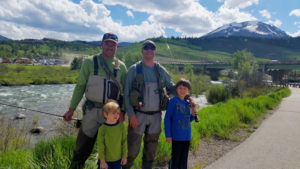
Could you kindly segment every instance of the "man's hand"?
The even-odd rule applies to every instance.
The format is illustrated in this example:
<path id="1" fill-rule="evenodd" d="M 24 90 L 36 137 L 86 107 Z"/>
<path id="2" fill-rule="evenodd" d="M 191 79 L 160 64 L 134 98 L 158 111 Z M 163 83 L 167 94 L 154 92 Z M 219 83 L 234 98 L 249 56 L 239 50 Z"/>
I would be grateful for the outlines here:
<path id="1" fill-rule="evenodd" d="M 137 115 L 135 115 L 131 117 L 130 120 L 130 125 L 133 129 L 137 129 L 138 127 L 138 120 L 136 116 Z"/>
<path id="2" fill-rule="evenodd" d="M 121 163 L 121 165 L 126 165 L 127 163 L 127 158 L 122 158 Z"/>
<path id="3" fill-rule="evenodd" d="M 119 120 L 119 122 L 124 122 L 125 120 L 125 114 L 122 110 L 120 113 Z"/>
<path id="4" fill-rule="evenodd" d="M 72 117 L 74 113 L 74 109 L 70 108 L 69 109 L 64 115 L 65 116 L 63 116 L 65 121 L 69 121 L 72 120 Z"/>
<path id="5" fill-rule="evenodd" d="M 170 138 L 166 138 L 166 142 L 169 143 L 173 142 L 172 141 L 172 138 L 168 137 Z"/>

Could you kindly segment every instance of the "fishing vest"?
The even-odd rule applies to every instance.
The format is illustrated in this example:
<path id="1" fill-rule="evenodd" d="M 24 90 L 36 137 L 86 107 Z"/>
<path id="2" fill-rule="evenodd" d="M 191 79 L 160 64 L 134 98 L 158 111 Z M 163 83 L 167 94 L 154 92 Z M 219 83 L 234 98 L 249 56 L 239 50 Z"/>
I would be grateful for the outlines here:
<path id="1" fill-rule="evenodd" d="M 95 103 L 102 106 L 103 105 L 109 101 L 114 100 L 119 102 L 119 104 L 123 104 L 121 102 L 121 91 L 120 82 L 116 79 L 117 75 L 118 67 L 118 60 L 116 57 L 115 62 L 115 66 L 113 74 L 108 68 L 108 67 L 102 57 L 101 55 L 100 57 L 100 61 L 101 67 L 105 70 L 106 74 L 106 76 L 99 76 L 98 73 L 98 62 L 97 55 L 93 57 L 94 69 L 94 74 L 89 76 L 88 79 L 87 86 L 86 84 L 85 96 L 87 100 Z"/>
<path id="2" fill-rule="evenodd" d="M 143 72 L 143 68 L 142 63 L 141 61 L 136 64 L 136 76 L 132 84 L 130 95 L 130 102 L 136 111 L 144 112 L 143 111 L 149 112 L 154 111 L 152 112 L 157 112 L 162 110 L 166 110 L 169 101 L 169 97 L 168 97 L 165 84 L 160 76 L 160 71 L 161 67 L 159 63 L 155 63 L 154 68 L 155 76 L 156 74 L 157 83 L 151 84 L 147 86 L 147 90 L 149 90 L 150 91 L 145 91 L 146 89 Z M 152 91 L 156 89 L 154 88 L 158 89 L 158 94 L 156 94 Z M 143 96 L 147 95 L 147 97 Z"/>

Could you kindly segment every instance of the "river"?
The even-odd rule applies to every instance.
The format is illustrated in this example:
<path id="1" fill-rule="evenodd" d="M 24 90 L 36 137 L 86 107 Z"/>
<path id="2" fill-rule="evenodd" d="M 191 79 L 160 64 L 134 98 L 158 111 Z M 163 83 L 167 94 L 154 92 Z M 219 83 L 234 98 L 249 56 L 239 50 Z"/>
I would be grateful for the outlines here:
<path id="1" fill-rule="evenodd" d="M 0 86 L 0 102 L 13 105 L 41 111 L 53 114 L 60 115 L 64 114 L 68 108 L 70 101 L 75 85 L 73 84 L 66 84 L 62 85 L 40 85 L 18 86 L 6 87 L 8 86 Z M 55 127 L 60 119 L 57 117 L 26 110 L 0 105 L 0 118 L 8 119 L 12 119 L 19 113 L 26 115 L 26 118 L 21 120 L 13 120 L 13 123 L 20 123 L 32 126 L 33 122 L 37 123 L 41 127 L 45 128 L 45 132 L 41 135 L 34 135 L 31 140 L 35 141 L 41 138 L 46 138 L 55 134 Z M 207 102 L 205 96 L 201 95 L 199 97 L 195 98 L 195 102 L 202 108 L 206 106 Z"/>

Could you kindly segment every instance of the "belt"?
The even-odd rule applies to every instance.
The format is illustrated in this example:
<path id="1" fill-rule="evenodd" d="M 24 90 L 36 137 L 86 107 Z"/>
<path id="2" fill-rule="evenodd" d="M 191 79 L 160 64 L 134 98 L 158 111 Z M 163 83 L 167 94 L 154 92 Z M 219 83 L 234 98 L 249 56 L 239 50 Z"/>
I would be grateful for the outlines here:
<path id="1" fill-rule="evenodd" d="M 139 112 L 144 114 L 151 115 L 159 113 L 161 113 L 161 111 L 147 111 L 135 110 L 135 112 Z"/>

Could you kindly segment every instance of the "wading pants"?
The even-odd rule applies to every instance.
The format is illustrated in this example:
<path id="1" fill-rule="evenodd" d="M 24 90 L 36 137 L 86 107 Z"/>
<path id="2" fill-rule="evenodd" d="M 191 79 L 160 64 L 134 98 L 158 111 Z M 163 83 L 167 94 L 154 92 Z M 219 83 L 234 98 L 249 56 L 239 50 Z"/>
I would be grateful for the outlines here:
<path id="1" fill-rule="evenodd" d="M 85 162 L 91 153 L 93 149 L 97 137 L 97 133 L 93 138 L 89 137 L 83 133 L 82 129 L 80 128 L 77 138 L 76 143 L 76 147 L 74 151 L 73 158 L 71 162 L 70 169 L 80 169 L 84 168 L 84 166 Z"/>
<path id="2" fill-rule="evenodd" d="M 139 153 L 142 139 L 142 135 L 145 134 L 144 137 L 144 145 L 142 161 L 142 169 L 152 169 L 152 166 L 155 158 L 157 146 L 158 146 L 158 141 L 161 130 L 161 113 L 158 113 L 151 115 L 146 114 L 137 112 L 136 115 L 138 119 L 138 124 L 139 122 L 138 128 L 134 130 L 134 129 L 129 126 L 128 127 L 128 137 L 127 135 L 128 143 L 128 150 L 127 165 L 123 166 L 123 169 L 129 169 L 133 165 L 134 161 L 138 154 Z"/>
<path id="3" fill-rule="evenodd" d="M 73 158 L 71 162 L 70 169 L 82 169 L 84 166 L 84 164 L 87 159 L 91 153 L 92 151 L 97 137 L 98 129 L 103 122 L 105 121 L 103 116 L 102 109 L 98 108 L 92 108 L 90 109 L 86 109 L 86 113 L 83 118 L 82 121 L 82 125 L 77 136 L 76 147 L 74 151 Z"/>

